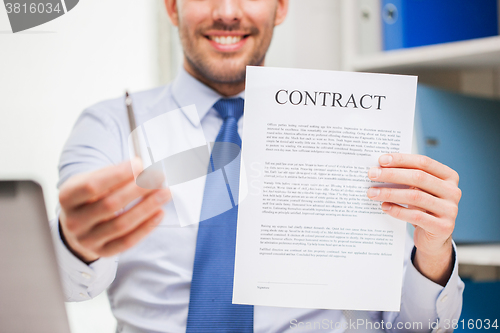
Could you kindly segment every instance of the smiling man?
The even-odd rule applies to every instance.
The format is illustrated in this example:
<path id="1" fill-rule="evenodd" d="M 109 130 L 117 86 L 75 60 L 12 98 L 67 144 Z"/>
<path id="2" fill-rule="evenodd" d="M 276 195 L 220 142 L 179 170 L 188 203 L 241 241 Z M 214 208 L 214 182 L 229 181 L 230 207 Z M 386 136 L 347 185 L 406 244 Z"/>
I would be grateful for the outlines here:
<path id="1" fill-rule="evenodd" d="M 234 305 L 231 301 L 237 207 L 195 226 L 181 227 L 168 189 L 150 190 L 136 187 L 128 155 L 129 126 L 123 99 L 101 102 L 84 111 L 78 120 L 64 148 L 60 163 L 60 202 L 59 219 L 52 221 L 52 231 L 56 246 L 67 301 L 82 301 L 96 296 L 107 288 L 112 310 L 118 321 L 118 332 L 276 332 L 299 331 L 300 323 L 333 323 L 323 331 L 342 332 L 347 314 L 334 310 L 297 309 Z M 229 142 L 240 145 L 246 65 L 263 65 L 275 26 L 284 21 L 288 7 L 288 0 L 165 0 L 166 8 L 173 24 L 178 26 L 185 57 L 184 65 L 176 79 L 168 86 L 133 94 L 137 119 L 140 124 L 168 111 L 195 103 L 206 141 L 211 142 Z M 463 285 L 458 276 L 454 248 L 451 238 L 460 197 L 457 172 L 424 156 L 392 154 L 379 157 L 380 166 L 370 170 L 369 176 L 372 180 L 410 185 L 408 189 L 370 189 L 368 195 L 371 199 L 384 202 L 382 208 L 386 213 L 416 226 L 414 242 L 408 241 L 401 309 L 400 313 L 382 312 L 368 313 L 372 320 L 385 323 L 386 331 L 431 331 L 430 323 L 440 322 L 432 326 L 449 332 L 450 322 L 460 316 Z M 195 134 L 199 125 L 186 114 L 176 125 L 185 138 Z M 394 203 L 407 204 L 406 208 Z"/>

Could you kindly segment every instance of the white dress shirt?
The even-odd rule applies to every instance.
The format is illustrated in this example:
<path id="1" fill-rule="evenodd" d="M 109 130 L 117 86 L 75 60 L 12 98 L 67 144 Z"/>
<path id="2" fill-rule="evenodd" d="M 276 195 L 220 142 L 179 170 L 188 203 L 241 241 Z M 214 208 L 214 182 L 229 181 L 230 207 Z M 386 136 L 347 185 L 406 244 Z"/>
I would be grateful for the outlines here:
<path id="1" fill-rule="evenodd" d="M 87 265 L 74 256 L 61 241 L 57 218 L 50 222 L 54 240 L 67 301 L 83 301 L 94 297 L 107 289 L 112 310 L 118 322 L 117 332 L 185 332 L 196 241 L 198 229 L 196 225 L 180 227 L 174 206 L 172 201 L 163 207 L 166 214 L 161 224 L 146 238 L 133 248 L 115 257 L 103 258 Z M 129 159 L 128 144 L 129 126 L 123 97 L 97 104 L 85 110 L 79 118 L 63 150 L 59 164 L 60 177 L 59 186 L 70 177 L 76 174 L 102 168 Z M 457 260 L 447 285 L 443 287 L 427 279 L 416 270 L 410 258 L 413 247 L 413 241 L 408 236 L 400 312 L 373 312 L 369 314 L 374 320 L 390 322 L 392 327 L 388 332 L 416 332 L 415 328 L 405 330 L 404 323 L 422 322 L 424 332 L 430 332 L 429 323 L 439 319 L 441 332 L 450 331 L 444 329 L 447 320 L 459 319 L 462 303 L 463 284 L 458 275 Z M 186 116 L 178 125 L 188 134 L 201 126 L 208 142 L 214 142 L 223 121 L 212 106 L 221 96 L 191 76 L 183 68 L 172 84 L 132 95 L 138 125 L 166 112 L 195 103 L 201 124 Z M 334 324 L 347 321 L 340 310 L 318 310 L 254 306 L 254 332 L 304 332 L 308 331 L 343 332 L 343 328 L 335 329 Z M 316 323 L 322 323 L 323 328 L 308 330 Z M 244 115 L 238 124 L 241 136 Z"/>

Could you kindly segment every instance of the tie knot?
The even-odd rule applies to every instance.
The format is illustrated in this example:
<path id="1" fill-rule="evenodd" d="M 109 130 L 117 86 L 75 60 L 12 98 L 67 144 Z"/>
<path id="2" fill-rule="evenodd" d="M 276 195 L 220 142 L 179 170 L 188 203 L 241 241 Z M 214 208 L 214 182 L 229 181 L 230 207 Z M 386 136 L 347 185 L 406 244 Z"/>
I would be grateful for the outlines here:
<path id="1" fill-rule="evenodd" d="M 220 115 L 224 120 L 230 117 L 234 117 L 238 121 L 243 114 L 244 104 L 244 100 L 241 98 L 232 98 L 230 99 L 221 99 L 214 104 L 214 108 Z"/>

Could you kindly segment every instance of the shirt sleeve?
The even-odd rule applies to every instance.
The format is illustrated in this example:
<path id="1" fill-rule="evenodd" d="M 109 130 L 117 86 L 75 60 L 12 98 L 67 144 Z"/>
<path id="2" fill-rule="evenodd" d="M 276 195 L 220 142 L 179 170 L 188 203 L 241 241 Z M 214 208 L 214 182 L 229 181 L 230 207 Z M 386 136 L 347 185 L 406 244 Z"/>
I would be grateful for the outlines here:
<path id="1" fill-rule="evenodd" d="M 401 306 L 400 312 L 382 312 L 382 318 L 386 324 L 385 328 L 387 332 L 431 332 L 436 333 L 453 332 L 452 325 L 452 320 L 458 320 L 460 316 L 462 307 L 462 296 L 464 288 L 464 284 L 458 276 L 458 264 L 456 256 L 456 247 L 453 241 L 453 259 L 454 265 L 452 273 L 447 283 L 444 287 L 435 283 L 424 276 L 417 270 L 413 264 L 413 258 L 417 249 L 413 246 L 411 251 L 406 260 L 405 273 L 403 282 Z"/>
<path id="2" fill-rule="evenodd" d="M 116 272 L 118 260 L 117 257 L 101 258 L 89 265 L 86 264 L 70 252 L 64 243 L 61 238 L 58 218 L 51 220 L 51 230 L 60 271 L 64 294 L 67 301 L 85 301 L 98 295 L 108 287 L 114 279 Z"/>
<path id="3" fill-rule="evenodd" d="M 109 165 L 120 163 L 124 158 L 118 122 L 108 114 L 109 110 L 100 105 L 83 112 L 77 121 L 64 147 L 60 159 L 58 188 L 70 177 L 80 173 L 99 169 Z M 83 301 L 97 296 L 111 284 L 116 274 L 118 257 L 102 258 L 88 265 L 83 262 L 69 251 L 61 238 L 59 224 L 59 214 L 60 210 L 58 205 L 56 218 L 50 221 L 51 232 L 58 261 L 66 301 Z"/>

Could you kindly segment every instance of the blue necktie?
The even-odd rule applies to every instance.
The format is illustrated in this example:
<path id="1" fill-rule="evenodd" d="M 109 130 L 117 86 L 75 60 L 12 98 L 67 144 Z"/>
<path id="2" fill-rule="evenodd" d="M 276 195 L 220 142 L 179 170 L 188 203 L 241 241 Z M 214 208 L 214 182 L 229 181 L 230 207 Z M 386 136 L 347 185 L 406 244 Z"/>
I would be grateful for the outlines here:
<path id="1" fill-rule="evenodd" d="M 207 177 L 201 214 L 203 217 L 204 211 L 211 208 L 206 206 L 215 204 L 219 201 L 227 200 L 228 195 L 231 201 L 232 208 L 218 215 L 203 221 L 199 225 L 190 295 L 189 312 L 187 320 L 187 333 L 207 333 L 214 332 L 248 333 L 253 332 L 253 306 L 232 304 L 232 297 L 236 235 L 236 226 L 238 207 L 238 201 L 235 186 L 231 192 L 231 176 L 239 175 L 239 163 L 230 163 L 237 168 L 229 171 L 227 165 L 238 155 L 241 145 L 241 139 L 237 131 L 237 123 L 243 112 L 244 101 L 240 98 L 233 99 L 222 99 L 213 105 L 224 121 L 212 150 L 209 172 L 222 171 L 224 182 L 215 184 Z"/>

